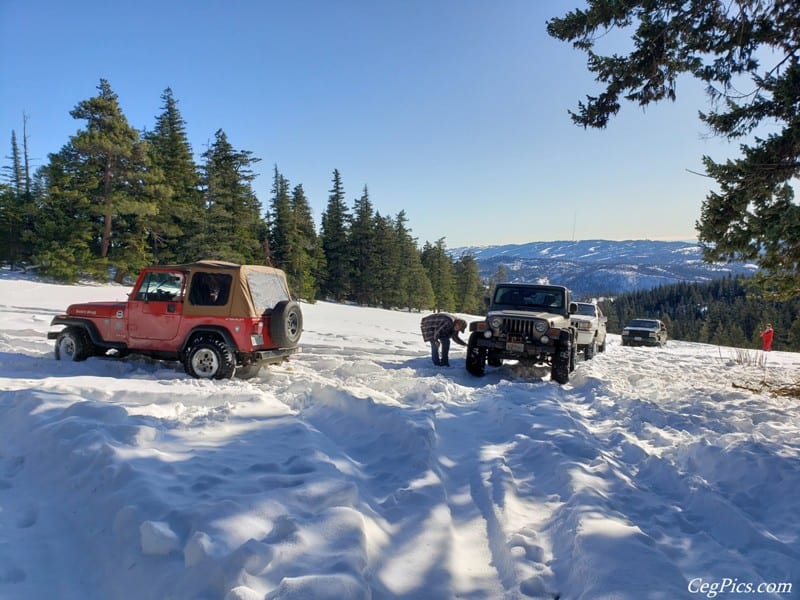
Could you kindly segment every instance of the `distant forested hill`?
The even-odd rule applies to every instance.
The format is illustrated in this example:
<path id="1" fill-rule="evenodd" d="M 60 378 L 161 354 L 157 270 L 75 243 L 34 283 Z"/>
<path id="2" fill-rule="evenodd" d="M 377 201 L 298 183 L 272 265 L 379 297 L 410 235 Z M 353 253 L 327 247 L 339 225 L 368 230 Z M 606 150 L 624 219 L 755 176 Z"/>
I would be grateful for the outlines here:
<path id="1" fill-rule="evenodd" d="M 666 323 L 671 338 L 676 339 L 744 348 L 761 348 L 760 333 L 768 322 L 775 328 L 775 342 L 772 349 L 786 351 L 800 351 L 800 297 L 784 302 L 771 302 L 763 299 L 747 277 L 729 276 L 724 278 L 704 283 L 685 282 L 626 293 L 611 300 L 605 300 L 600 304 L 608 318 L 608 331 L 618 334 L 629 320 L 639 317 L 659 318 Z"/>

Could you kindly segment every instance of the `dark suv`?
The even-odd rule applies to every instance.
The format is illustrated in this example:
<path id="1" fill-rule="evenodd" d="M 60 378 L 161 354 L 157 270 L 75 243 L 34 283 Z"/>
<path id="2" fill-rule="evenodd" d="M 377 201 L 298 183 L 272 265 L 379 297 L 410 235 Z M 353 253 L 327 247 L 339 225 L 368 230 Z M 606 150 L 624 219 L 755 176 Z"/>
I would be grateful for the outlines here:
<path id="1" fill-rule="evenodd" d="M 627 324 L 623 330 L 622 335 L 622 346 L 634 346 L 641 345 L 662 347 L 666 345 L 668 336 L 665 324 L 661 321 L 656 319 L 634 319 Z"/>
<path id="2" fill-rule="evenodd" d="M 155 358 L 181 361 L 190 375 L 199 378 L 225 379 L 234 376 L 245 378 L 256 376 L 262 365 L 280 362 L 297 351 L 303 322 L 300 306 L 292 300 L 284 272 L 270 267 L 254 265 L 241 265 L 218 261 L 201 261 L 193 264 L 149 267 L 141 272 L 126 302 L 99 302 L 70 305 L 65 314 L 54 317 L 48 338 L 55 339 L 55 359 L 80 361 L 92 356 L 122 356 L 135 353 Z"/>

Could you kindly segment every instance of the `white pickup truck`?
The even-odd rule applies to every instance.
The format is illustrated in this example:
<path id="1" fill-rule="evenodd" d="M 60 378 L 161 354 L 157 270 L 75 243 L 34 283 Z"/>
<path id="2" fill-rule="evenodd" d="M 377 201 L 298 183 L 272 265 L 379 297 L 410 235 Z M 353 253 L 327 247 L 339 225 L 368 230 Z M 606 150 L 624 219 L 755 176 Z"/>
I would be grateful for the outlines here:
<path id="1" fill-rule="evenodd" d="M 596 303 L 577 302 L 577 311 L 571 315 L 572 323 L 577 332 L 577 340 L 578 350 L 583 352 L 585 360 L 593 358 L 597 351 L 603 352 L 606 346 L 607 328 L 607 318 Z"/>

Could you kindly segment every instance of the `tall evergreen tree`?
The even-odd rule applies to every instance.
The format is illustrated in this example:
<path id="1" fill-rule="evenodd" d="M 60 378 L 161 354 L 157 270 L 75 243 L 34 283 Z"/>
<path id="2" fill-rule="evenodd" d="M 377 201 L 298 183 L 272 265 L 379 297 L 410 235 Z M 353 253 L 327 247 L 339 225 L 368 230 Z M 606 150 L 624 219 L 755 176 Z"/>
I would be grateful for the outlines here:
<path id="1" fill-rule="evenodd" d="M 49 155 L 49 162 L 37 171 L 38 190 L 35 194 L 36 209 L 32 234 L 30 238 L 35 262 L 43 273 L 65 281 L 76 281 L 80 272 L 90 272 L 96 260 L 96 244 L 98 229 L 91 198 L 86 194 L 85 175 L 81 168 L 78 152 L 68 143 L 57 153 Z"/>
<path id="2" fill-rule="evenodd" d="M 394 306 L 405 308 L 411 308 L 410 293 L 411 266 L 415 257 L 419 263 L 419 252 L 415 241 L 412 237 L 407 225 L 408 220 L 405 211 L 401 210 L 393 220 L 395 244 L 397 249 L 397 270 L 394 276 L 392 289 L 388 292 L 388 301 Z"/>
<path id="3" fill-rule="evenodd" d="M 200 258 L 196 240 L 203 227 L 203 199 L 200 187 L 200 174 L 193 158 L 193 152 L 186 133 L 186 123 L 182 117 L 171 89 L 167 88 L 162 95 L 162 112 L 157 117 L 154 131 L 144 135 L 149 144 L 150 155 L 153 166 L 160 169 L 164 180 L 165 192 L 159 199 L 158 213 L 149 222 L 152 250 L 155 262 L 163 264 L 191 262 Z"/>
<path id="4" fill-rule="evenodd" d="M 453 311 L 456 307 L 454 293 L 453 263 L 446 251 L 444 238 L 440 238 L 434 246 L 428 242 L 423 246 L 422 257 L 422 263 L 426 269 L 433 288 L 435 299 L 435 309 L 439 311 Z"/>
<path id="5" fill-rule="evenodd" d="M 365 184 L 361 197 L 354 202 L 349 237 L 349 245 L 352 251 L 352 257 L 351 294 L 354 301 L 363 305 L 376 305 L 380 294 L 378 287 L 379 280 L 378 273 L 379 256 L 380 250 L 376 247 L 377 237 L 377 223 L 372 203 L 369 197 L 368 189 Z"/>
<path id="6" fill-rule="evenodd" d="M 330 192 L 326 209 L 322 216 L 321 229 L 321 242 L 326 264 L 326 275 L 321 287 L 322 296 L 341 301 L 348 297 L 350 290 L 352 267 L 352 252 L 349 243 L 349 226 L 350 216 L 345 201 L 345 196 L 340 174 L 338 170 L 333 171 L 333 186 Z"/>
<path id="7" fill-rule="evenodd" d="M 98 95 L 79 103 L 70 114 L 74 119 L 86 120 L 86 128 L 77 132 L 59 154 L 50 156 L 53 167 L 48 181 L 58 184 L 47 191 L 46 201 L 55 212 L 45 217 L 49 222 L 64 230 L 58 237 L 74 238 L 74 245 L 88 244 L 94 260 L 83 268 L 102 276 L 107 266 L 116 266 L 118 275 L 135 271 L 151 261 L 147 243 L 147 223 L 156 213 L 160 189 L 159 171 L 150 167 L 147 146 L 136 130 L 129 126 L 115 94 L 106 80 L 100 80 Z M 41 244 L 38 249 L 44 272 L 49 272 L 51 265 L 60 264 L 59 270 L 66 266 L 58 255 L 62 251 L 63 245 L 37 235 Z M 55 215 L 67 216 L 74 213 L 92 224 L 91 236 L 69 235 L 82 229 L 84 224 L 71 221 L 54 222 Z M 53 208 L 56 204 L 73 202 L 81 197 L 81 205 L 76 212 L 70 207 Z M 88 201 L 88 213 L 84 218 L 83 200 Z M 74 257 L 84 256 L 84 250 L 76 249 Z"/>
<path id="8" fill-rule="evenodd" d="M 250 184 L 255 178 L 251 166 L 261 159 L 252 157 L 252 151 L 236 151 L 228 140 L 226 135 L 220 128 L 215 135 L 215 141 L 203 155 L 205 162 L 203 170 L 204 197 L 206 209 L 206 226 L 200 237 L 200 248 L 204 257 L 246 264 L 263 264 L 267 261 L 263 243 L 266 234 L 266 224 L 261 216 L 261 205 Z"/>
<path id="9" fill-rule="evenodd" d="M 33 189 L 33 183 L 30 171 L 30 159 L 28 149 L 28 144 L 27 125 L 28 115 L 23 112 L 23 166 L 25 186 L 25 193 L 28 197 L 29 200 L 32 199 Z"/>
<path id="10" fill-rule="evenodd" d="M 481 280 L 477 262 L 472 254 L 464 254 L 454 263 L 454 277 L 456 309 L 461 312 L 477 315 L 482 313 L 484 307 L 483 300 L 486 294 L 486 289 Z"/>
<path id="11" fill-rule="evenodd" d="M 785 338 L 786 342 L 786 348 L 796 350 L 794 351 L 800 350 L 800 314 L 798 314 L 791 322 Z M 754 338 L 752 342 L 756 347 L 760 340 Z"/>
<path id="12" fill-rule="evenodd" d="M 315 228 L 312 213 L 302 185 L 298 184 L 293 190 L 291 200 L 291 208 L 295 225 L 295 232 L 296 240 L 293 246 L 295 250 L 289 264 L 288 274 L 295 294 L 310 302 L 315 302 L 318 294 L 318 282 L 320 274 L 324 266 L 324 257 Z"/>
<path id="13" fill-rule="evenodd" d="M 409 277 L 407 292 L 408 296 L 408 300 L 406 304 L 409 310 L 416 310 L 429 309 L 435 307 L 436 302 L 434 290 L 430 279 L 421 261 L 421 255 L 418 253 L 417 257 L 413 264 Z"/>
<path id="14" fill-rule="evenodd" d="M 14 242 L 18 228 L 14 212 L 14 208 L 16 203 L 16 197 L 11 186 L 0 182 L 0 262 L 7 261 L 13 265 L 15 261 L 16 251 Z"/>
<path id="15" fill-rule="evenodd" d="M 426 270 L 421 261 L 421 254 L 418 248 L 416 239 L 412 237 L 411 232 L 407 225 L 408 220 L 405 211 L 401 211 L 395 218 L 395 233 L 398 249 L 398 271 L 394 288 L 397 293 L 397 298 L 391 298 L 392 305 L 417 310 L 432 308 L 435 304 L 435 298 L 432 286 Z"/>
<path id="16" fill-rule="evenodd" d="M 30 186 L 28 182 L 21 152 L 17 141 L 16 132 L 12 130 L 11 139 L 11 164 L 2 168 L 6 171 L 6 185 L 0 185 L 0 260 L 6 260 L 13 266 L 19 261 L 25 261 L 29 256 L 23 241 L 23 236 L 29 224 L 26 218 L 29 209 L 30 199 Z"/>
<path id="17" fill-rule="evenodd" d="M 398 287 L 400 276 L 400 258 L 401 250 L 394 223 L 391 217 L 384 217 L 377 211 L 373 218 L 374 226 L 373 246 L 370 254 L 371 260 L 368 268 L 371 270 L 371 276 L 362 280 L 374 291 L 372 303 L 388 308 L 403 306 L 400 302 L 402 296 L 399 292 Z"/>
<path id="18" fill-rule="evenodd" d="M 11 136 L 11 156 L 9 157 L 11 161 L 11 165 L 2 167 L 7 174 L 5 178 L 14 193 L 20 198 L 26 191 L 26 182 L 27 180 L 23 163 L 22 156 L 17 139 L 16 131 L 12 129 Z"/>
<path id="19" fill-rule="evenodd" d="M 270 225 L 269 236 L 270 261 L 273 266 L 286 270 L 295 252 L 294 244 L 296 240 L 296 230 L 295 217 L 292 207 L 289 189 L 289 181 L 278 171 L 277 164 L 274 168 L 271 204 L 269 214 L 269 221 Z"/>
<path id="20" fill-rule="evenodd" d="M 71 143 L 77 151 L 84 166 L 95 179 L 94 186 L 86 191 L 93 196 L 96 210 L 102 221 L 98 252 L 100 258 L 106 258 L 115 243 L 112 239 L 115 233 L 122 233 L 135 247 L 122 248 L 122 252 L 133 250 L 129 260 L 142 266 L 141 235 L 144 231 L 143 219 L 152 217 L 156 211 L 155 202 L 130 193 L 131 187 L 142 188 L 140 181 L 149 180 L 146 147 L 141 141 L 138 132 L 129 125 L 119 106 L 118 98 L 106 80 L 100 80 L 98 96 L 80 102 L 70 114 L 74 118 L 88 121 L 85 129 L 72 138 Z M 122 222 L 122 227 L 115 228 L 115 218 Z"/>

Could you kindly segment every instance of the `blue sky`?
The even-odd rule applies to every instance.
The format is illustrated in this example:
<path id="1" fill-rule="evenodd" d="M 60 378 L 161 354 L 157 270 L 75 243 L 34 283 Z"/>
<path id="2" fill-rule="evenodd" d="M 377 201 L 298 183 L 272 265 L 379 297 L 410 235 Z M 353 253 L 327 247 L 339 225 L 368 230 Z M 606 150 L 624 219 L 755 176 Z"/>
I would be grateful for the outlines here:
<path id="1" fill-rule="evenodd" d="M 734 152 L 722 141 L 708 138 L 696 112 L 707 107 L 701 86 L 689 79 L 681 83 L 678 102 L 643 109 L 628 104 L 605 131 L 586 131 L 572 124 L 567 111 L 598 88 L 585 68 L 585 55 L 546 35 L 546 21 L 579 5 L 580 1 L 544 2 L 529 0 L 230 0 L 226 1 L 140 0 L 135 3 L 80 0 L 0 0 L 0 154 L 6 166 L 12 130 L 21 138 L 23 113 L 28 114 L 29 155 L 40 166 L 85 124 L 68 115 L 77 103 L 96 94 L 100 78 L 109 80 L 132 127 L 152 129 L 161 108 L 161 93 L 170 86 L 186 123 L 189 139 L 198 158 L 221 128 L 235 147 L 260 157 L 254 189 L 267 209 L 274 164 L 293 186 L 302 182 L 318 223 L 325 208 L 334 168 L 340 171 L 349 205 L 368 187 L 373 205 L 384 215 L 406 210 L 413 235 L 422 243 L 444 237 L 448 247 L 577 239 L 695 239 L 694 225 L 712 181 L 689 171 L 701 172 L 704 153 L 720 161 Z"/>

